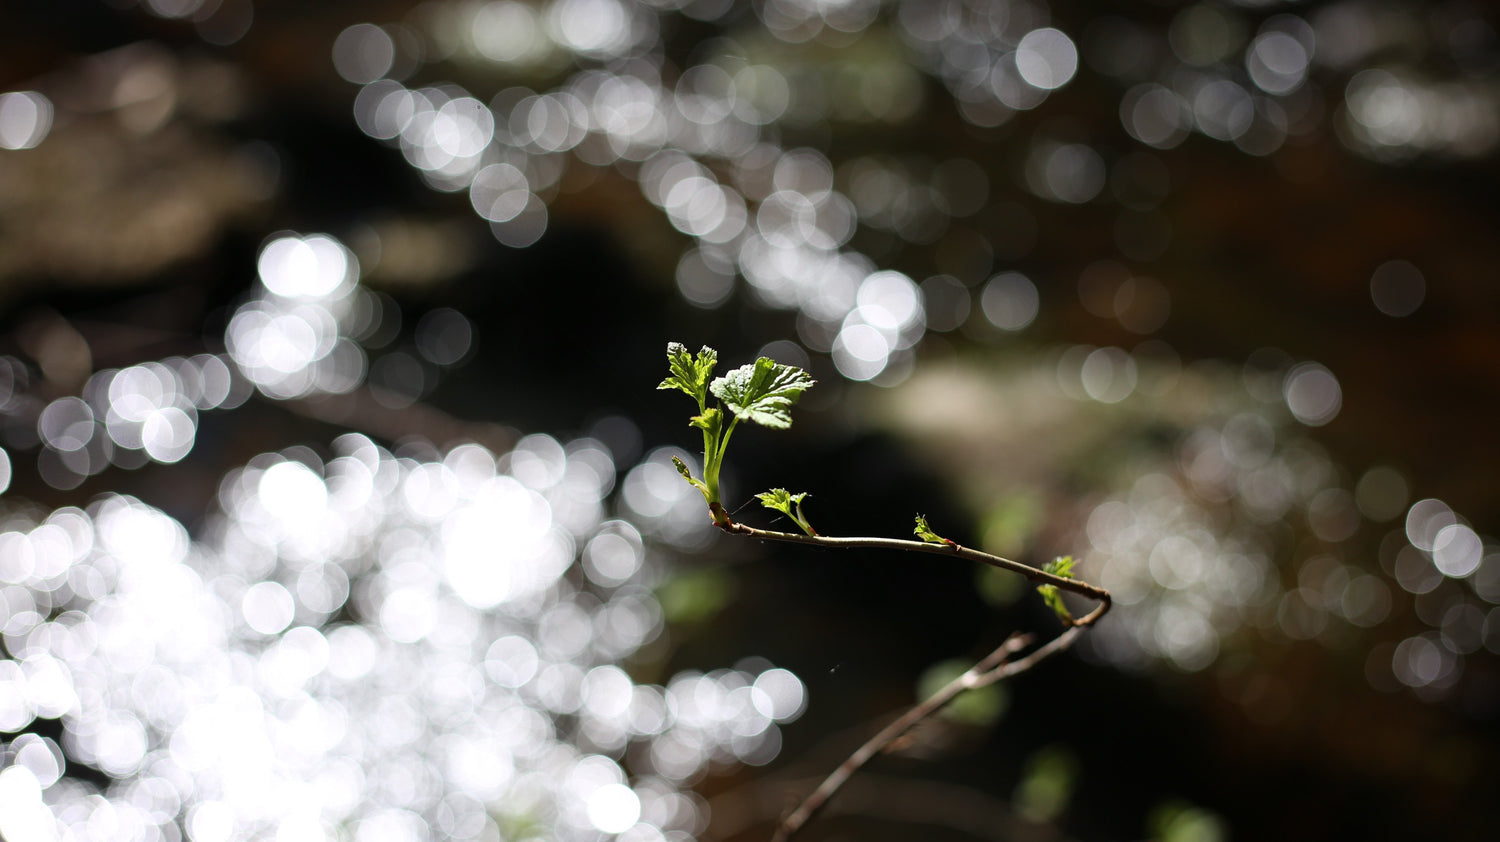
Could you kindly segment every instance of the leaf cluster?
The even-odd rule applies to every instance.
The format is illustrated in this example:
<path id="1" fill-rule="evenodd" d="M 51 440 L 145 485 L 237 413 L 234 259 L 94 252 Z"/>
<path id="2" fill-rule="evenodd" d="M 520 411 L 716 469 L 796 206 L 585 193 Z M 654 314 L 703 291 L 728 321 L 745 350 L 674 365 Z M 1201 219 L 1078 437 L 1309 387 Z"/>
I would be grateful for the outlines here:
<path id="1" fill-rule="evenodd" d="M 667 348 L 669 375 L 658 385 L 658 389 L 679 389 L 699 402 L 700 412 L 705 408 L 707 391 L 709 386 L 709 377 L 717 363 L 717 351 L 707 346 L 702 347 L 695 358 L 682 343 L 671 342 Z"/>
<path id="2" fill-rule="evenodd" d="M 730 524 L 719 493 L 719 478 L 727 445 L 738 424 L 743 420 L 775 429 L 785 429 L 791 426 L 791 410 L 804 392 L 817 382 L 804 370 L 763 357 L 732 370 L 723 376 L 710 379 L 718 361 L 718 353 L 705 345 L 694 356 L 682 343 L 672 342 L 667 347 L 669 374 L 656 388 L 682 391 L 698 403 L 698 414 L 690 419 L 690 425 L 702 431 L 704 441 L 703 480 L 695 479 L 682 460 L 674 460 L 678 471 L 704 495 L 716 523 L 722 526 Z M 809 534 L 815 534 L 800 513 L 801 495 L 793 501 L 788 494 L 785 511 Z M 723 406 L 709 406 L 710 395 Z M 794 504 L 798 513 L 791 513 Z"/>
<path id="3" fill-rule="evenodd" d="M 667 345 L 668 374 L 657 389 L 682 391 L 697 403 L 698 412 L 688 423 L 701 431 L 704 443 L 702 479 L 695 477 L 683 459 L 672 459 L 680 475 L 703 494 L 716 526 L 746 531 L 731 521 L 721 499 L 719 484 L 724 457 L 731 436 L 742 420 L 774 429 L 790 428 L 792 408 L 815 381 L 805 370 L 764 357 L 714 378 L 718 352 L 705 345 L 694 355 L 682 343 L 672 342 Z M 793 493 L 782 487 L 755 495 L 762 505 L 791 519 L 805 535 L 817 540 L 835 540 L 821 538 L 802 511 L 807 492 Z M 1074 559 L 1064 555 L 1043 566 L 1042 571 L 1055 579 L 1036 589 L 1065 626 L 1075 626 L 1075 621 L 1063 600 L 1057 580 L 1074 578 Z M 963 553 L 958 544 L 934 531 L 923 514 L 915 517 L 913 533 L 925 543 L 943 545 Z"/>
<path id="4" fill-rule="evenodd" d="M 1053 610 L 1064 624 L 1069 626 L 1073 625 L 1073 618 L 1069 610 L 1064 603 L 1058 586 L 1050 584 L 1038 585 L 1037 590 L 1041 595 L 1046 605 Z M 1074 559 L 1070 556 L 1061 556 L 1042 566 L 1043 572 L 1067 579 L 1074 578 Z"/>
<path id="5" fill-rule="evenodd" d="M 929 525 L 925 515 L 917 514 L 915 518 L 914 534 L 925 542 L 930 543 L 956 546 L 954 542 L 936 533 Z"/>
<path id="6" fill-rule="evenodd" d="M 765 508 L 781 512 L 793 520 L 803 532 L 811 536 L 817 536 L 817 532 L 811 525 L 802 512 L 802 501 L 809 495 L 805 492 L 792 494 L 783 488 L 776 488 L 769 491 L 758 494 L 757 498 Z"/>

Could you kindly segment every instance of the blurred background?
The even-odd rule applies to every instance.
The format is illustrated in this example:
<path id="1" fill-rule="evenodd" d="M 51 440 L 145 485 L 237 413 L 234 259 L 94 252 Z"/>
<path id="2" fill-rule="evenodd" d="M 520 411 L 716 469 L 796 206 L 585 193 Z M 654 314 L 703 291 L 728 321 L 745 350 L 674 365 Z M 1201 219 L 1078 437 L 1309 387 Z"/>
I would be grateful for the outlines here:
<path id="1" fill-rule="evenodd" d="M 669 459 L 695 461 L 690 400 L 658 390 L 668 340 L 718 348 L 723 371 L 766 354 L 817 377 L 788 431 L 743 430 L 725 468 L 731 509 L 772 485 L 810 492 L 806 513 L 825 534 L 905 536 L 917 511 L 957 542 L 1038 564 L 1069 553 L 1117 607 L 1074 651 L 1008 684 L 970 695 L 862 774 L 804 834 L 807 839 L 1495 839 L 1500 714 L 1500 406 L 1497 167 L 1500 49 L 1493 9 L 1483 2 L 1003 2 L 983 0 L 454 0 L 301 3 L 288 0 L 22 0 L 0 11 L 0 838 L 7 840 L 753 840 L 882 723 L 1020 629 L 1053 635 L 1057 621 L 1021 581 L 939 560 L 756 544 L 719 535 Z M 787 523 L 748 505 L 736 517 L 778 529 Z"/>

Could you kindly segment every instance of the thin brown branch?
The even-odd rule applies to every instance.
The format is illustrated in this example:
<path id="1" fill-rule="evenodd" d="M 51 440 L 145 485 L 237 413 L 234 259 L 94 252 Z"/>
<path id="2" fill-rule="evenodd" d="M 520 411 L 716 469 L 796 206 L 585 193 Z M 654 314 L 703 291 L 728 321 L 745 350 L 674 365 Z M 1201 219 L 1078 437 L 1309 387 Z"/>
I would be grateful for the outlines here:
<path id="1" fill-rule="evenodd" d="M 772 838 L 773 842 L 784 842 L 826 805 L 845 783 L 869 761 L 919 722 L 937 711 L 966 689 L 979 686 L 979 681 L 1027 643 L 1028 637 L 1013 634 L 993 652 L 963 674 L 889 724 L 855 751 L 789 814 L 779 824 Z"/>
<path id="2" fill-rule="evenodd" d="M 1092 612 L 1076 620 L 1061 634 L 1021 658 L 1011 659 L 1032 640 L 1029 635 L 1013 634 L 994 651 L 925 700 L 914 706 L 864 743 L 778 824 L 771 842 L 785 842 L 813 818 L 864 765 L 924 719 L 936 713 L 962 693 L 1019 674 L 1071 646 L 1084 628 L 1093 625 L 1108 611 L 1112 603 L 1108 591 L 1080 580 L 1059 576 L 1025 564 L 949 542 L 941 544 L 898 539 L 860 537 L 850 538 L 799 534 L 764 530 L 726 520 L 718 525 L 727 532 L 759 539 L 843 549 L 891 549 L 960 557 L 1016 573 L 1032 581 L 1084 596 L 1099 603 Z"/>
<path id="3" fill-rule="evenodd" d="M 1092 612 L 1073 621 L 1072 626 L 1091 626 L 1111 608 L 1111 598 L 1108 591 L 1079 579 L 1062 577 L 1023 563 L 952 543 L 938 544 L 910 540 L 870 537 L 843 537 L 817 536 L 760 529 L 738 522 L 719 525 L 725 532 L 760 539 L 841 549 L 888 549 L 917 552 L 960 558 L 985 564 L 1015 573 L 1039 584 L 1050 585 L 1095 601 L 1099 604 Z"/>

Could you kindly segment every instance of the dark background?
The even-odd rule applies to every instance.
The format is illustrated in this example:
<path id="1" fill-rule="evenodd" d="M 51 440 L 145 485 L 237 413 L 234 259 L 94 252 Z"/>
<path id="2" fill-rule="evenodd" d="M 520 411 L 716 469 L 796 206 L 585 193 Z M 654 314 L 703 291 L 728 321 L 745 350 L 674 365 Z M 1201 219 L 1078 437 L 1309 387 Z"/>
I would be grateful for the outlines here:
<path id="1" fill-rule="evenodd" d="M 796 332 L 794 315 L 760 305 L 744 286 L 719 309 L 693 308 L 672 285 L 677 256 L 688 246 L 620 169 L 599 169 L 551 202 L 547 234 L 524 250 L 497 244 L 463 197 L 429 190 L 395 151 L 361 134 L 350 115 L 356 87 L 338 78 L 328 56 L 344 26 L 402 21 L 416 4 L 256 2 L 253 27 L 233 44 L 209 43 L 191 22 L 164 19 L 130 3 L 11 3 L 0 14 L 0 90 L 69 90 L 52 137 L 34 150 L 0 151 L 0 351 L 34 363 L 26 332 L 61 318 L 86 340 L 95 369 L 220 348 L 228 310 L 251 289 L 259 245 L 275 230 L 328 231 L 356 247 L 360 230 L 399 222 L 437 236 L 449 261 L 370 280 L 404 312 L 403 337 L 425 311 L 452 306 L 476 325 L 477 352 L 422 395 L 419 409 L 326 421 L 317 405 L 254 398 L 234 412 L 206 413 L 193 456 L 178 465 L 108 470 L 66 491 L 43 483 L 28 453 L 24 418 L 7 418 L 15 476 L 4 498 L 60 507 L 108 490 L 134 494 L 191 525 L 202 517 L 222 473 L 259 453 L 304 442 L 317 449 L 347 427 L 381 438 L 485 436 L 498 447 L 522 432 L 581 435 L 610 415 L 633 420 L 645 449 L 693 445 L 679 397 L 654 391 L 666 341 L 713 345 L 731 365 Z M 990 175 L 989 207 L 965 225 L 997 245 L 972 286 L 1000 269 L 1025 270 L 1041 291 L 1040 318 L 1017 340 L 977 330 L 930 337 L 916 350 L 916 371 L 962 359 L 1025 367 L 1070 344 L 1128 347 L 1159 339 L 1184 363 L 1234 373 L 1265 348 L 1326 365 L 1340 378 L 1344 407 L 1333 423 L 1309 431 L 1350 485 L 1372 464 L 1398 466 L 1416 498 L 1442 498 L 1483 534 L 1500 522 L 1496 252 L 1496 40 L 1492 14 L 1482 4 L 1444 3 L 1401 11 L 1399 5 L 1352 2 L 1400 31 L 1354 68 L 1316 68 L 1322 115 L 1271 155 L 1253 156 L 1199 134 L 1155 155 L 1170 173 L 1168 244 L 1148 260 L 1122 257 L 1109 196 L 1076 207 L 1034 197 L 1018 174 L 1036 132 L 1087 138 L 1114 161 L 1143 148 L 1120 128 L 1121 81 L 1084 62 L 1070 85 L 996 129 L 965 124 L 940 80 L 924 74 L 922 105 L 901 122 L 778 126 L 782 147 L 815 146 L 837 164 L 857 154 L 972 158 Z M 1367 677 L 1367 652 L 1420 626 L 1399 590 L 1390 620 L 1341 646 L 1251 633 L 1200 672 L 1152 662 L 1129 670 L 1071 654 L 1017 681 L 998 723 L 936 728 L 931 749 L 880 759 L 808 838 L 974 838 L 953 825 L 979 826 L 988 838 L 1212 838 L 1173 828 L 1162 808 L 1188 804 L 1236 839 L 1490 839 L 1500 828 L 1493 802 L 1500 681 L 1492 649 L 1471 654 L 1460 687 L 1432 697 Z M 673 628 L 670 668 L 708 668 L 758 654 L 803 676 L 813 701 L 774 766 L 705 780 L 721 835 L 769 818 L 785 804 L 781 782 L 822 775 L 882 717 L 910 702 L 916 677 L 938 660 L 979 657 L 1016 627 L 1050 631 L 1052 619 L 1035 598 L 997 610 L 980 598 L 971 569 L 892 556 L 720 543 L 681 565 L 718 571 L 731 596 L 711 617 Z M 868 408 L 901 392 L 844 380 L 825 354 L 810 355 L 825 400 L 810 399 L 792 432 L 741 431 L 729 464 L 733 487 L 813 489 L 817 524 L 827 534 L 901 534 L 917 509 L 963 544 L 981 544 L 983 512 L 913 434 Z M 1360 67 L 1405 67 L 1420 79 L 1474 91 L 1491 138 L 1475 149 L 1414 148 L 1380 161 L 1344 139 L 1343 87 Z M 1023 557 L 1035 563 L 1077 547 L 1086 505 L 1130 479 L 1131 464 L 1100 469 L 1095 452 L 1079 451 L 1018 482 L 1043 489 Z M 1146 337 L 1084 309 L 1074 281 L 1087 265 L 1109 257 L 1155 277 L 1171 295 L 1170 319 Z M 123 105 L 79 106 L 107 86 L 91 56 L 146 53 L 174 73 L 179 100 L 157 127 L 135 133 L 111 122 Z M 1051 746 L 1073 758 L 1072 795 L 1050 823 L 1019 819 L 1007 805 L 1039 752 Z M 1178 5 L 1056 3 L 1051 23 L 1079 39 L 1100 17 L 1128 21 L 1163 51 Z M 713 35 L 754 33 L 761 25 L 746 5 L 714 23 L 662 16 L 667 73 L 692 63 Z M 1376 266 L 1400 257 L 1423 269 L 1427 299 L 1413 316 L 1393 320 L 1370 305 L 1369 279 Z M 934 273 L 942 247 L 863 227 L 850 245 L 919 280 Z M 1168 462 L 1191 425 L 1164 410 L 1140 425 L 1100 424 Z M 485 99 L 515 80 L 431 60 L 407 84 L 453 79 Z M 1263 717 L 1230 688 L 1248 672 L 1277 676 L 1282 711 Z M 1282 11 L 1311 18 L 1334 3 L 1219 7 L 1249 28 Z M 1346 560 L 1378 571 L 1377 530 L 1351 538 Z M 835 61 L 841 45 L 784 47 L 799 62 Z M 68 383 L 39 381 L 39 394 L 67 394 Z M 541 91 L 571 69 L 525 82 Z M 1289 581 L 1299 560 L 1292 550 L 1282 560 Z"/>

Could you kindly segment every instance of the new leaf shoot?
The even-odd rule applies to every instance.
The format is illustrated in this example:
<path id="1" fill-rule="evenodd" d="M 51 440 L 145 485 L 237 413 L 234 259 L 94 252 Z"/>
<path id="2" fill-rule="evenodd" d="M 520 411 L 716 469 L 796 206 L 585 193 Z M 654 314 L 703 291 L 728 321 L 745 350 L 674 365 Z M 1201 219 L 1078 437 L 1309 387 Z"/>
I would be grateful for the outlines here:
<path id="1" fill-rule="evenodd" d="M 719 482 L 724 456 L 731 436 L 741 419 L 777 429 L 785 429 L 791 425 L 790 411 L 803 392 L 816 383 L 807 372 L 797 367 L 778 363 L 765 357 L 710 381 L 718 353 L 705 345 L 695 356 L 681 343 L 673 342 L 667 345 L 669 373 L 657 388 L 681 390 L 697 402 L 699 412 L 689 423 L 703 432 L 703 480 L 694 479 L 685 464 L 675 459 L 679 473 L 704 495 L 715 523 L 726 528 L 731 522 L 722 504 Z M 786 511 L 808 535 L 816 535 L 801 513 L 801 495 L 794 499 L 789 496 Z M 723 408 L 707 405 L 710 392 L 734 414 L 728 418 Z"/>
<path id="2" fill-rule="evenodd" d="M 790 409 L 805 391 L 816 383 L 807 372 L 797 367 L 779 363 L 762 356 L 753 364 L 744 365 L 713 381 L 710 389 L 736 416 L 766 426 L 778 429 L 788 428 L 791 423 Z"/>
<path id="3" fill-rule="evenodd" d="M 687 394 L 698 402 L 701 412 L 707 408 L 707 394 L 710 376 L 717 363 L 717 351 L 706 346 L 702 347 L 695 358 L 682 343 L 673 342 L 668 345 L 667 351 L 669 366 L 669 376 L 658 385 L 657 389 L 677 389 Z"/>
<path id="4" fill-rule="evenodd" d="M 1046 584 L 1037 586 L 1037 590 L 1043 598 L 1047 606 L 1051 608 L 1065 625 L 1072 626 L 1074 621 L 1072 615 L 1063 602 L 1061 593 L 1056 585 Z M 1044 565 L 1042 570 L 1047 573 L 1070 579 L 1074 578 L 1073 569 L 1075 560 L 1070 556 L 1062 556 Z"/>
<path id="5" fill-rule="evenodd" d="M 781 512 L 793 520 L 806 534 L 814 536 L 818 534 L 802 513 L 802 501 L 808 496 L 806 492 L 801 492 L 794 495 L 783 488 L 778 488 L 758 494 L 757 498 L 766 508 Z"/>
<path id="6" fill-rule="evenodd" d="M 727 444 L 742 419 L 780 430 L 791 426 L 791 409 L 815 381 L 805 370 L 760 356 L 753 364 L 743 365 L 718 378 L 711 379 L 718 357 L 716 350 L 705 346 L 692 355 L 682 343 L 670 342 L 667 347 L 669 374 L 657 388 L 680 390 L 698 402 L 698 414 L 690 418 L 690 425 L 701 430 L 704 439 L 703 478 L 695 478 L 683 460 L 673 457 L 674 465 L 683 478 L 703 494 L 715 525 L 730 531 L 757 533 L 752 529 L 732 522 L 722 502 L 719 485 Z M 1102 607 L 1082 621 L 1090 625 L 1108 606 L 1108 593 L 1084 583 L 1061 585 L 1056 580 L 1074 580 L 1072 556 L 1063 556 L 1043 566 L 1042 572 L 1056 579 L 1036 587 L 1046 603 L 1066 626 L 1078 626 L 1062 598 L 1061 589 L 1073 590 L 1105 601 Z M 793 494 L 781 487 L 756 495 L 763 506 L 786 515 L 813 541 L 840 541 L 848 539 L 824 539 L 809 523 L 801 508 L 807 493 Z M 914 534 L 927 544 L 943 545 L 960 554 L 969 552 L 955 542 L 933 531 L 924 514 L 915 516 Z M 980 554 L 1014 570 L 1025 565 Z M 723 406 L 708 406 L 710 394 Z"/>
<path id="7" fill-rule="evenodd" d="M 913 532 L 925 542 L 937 544 L 943 544 L 954 545 L 953 541 L 937 534 L 936 532 L 931 529 L 924 515 L 918 514 L 915 518 L 915 527 Z"/>
<path id="8" fill-rule="evenodd" d="M 690 470 L 683 460 L 674 456 L 672 461 L 679 474 L 688 482 L 707 496 L 707 489 L 704 483 L 692 476 Z"/>

